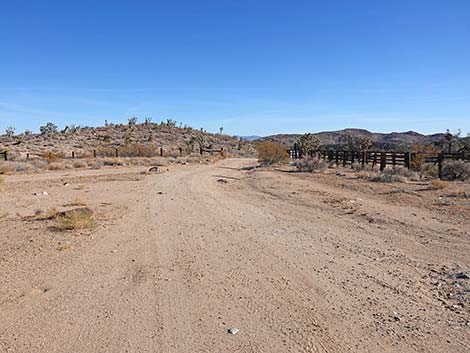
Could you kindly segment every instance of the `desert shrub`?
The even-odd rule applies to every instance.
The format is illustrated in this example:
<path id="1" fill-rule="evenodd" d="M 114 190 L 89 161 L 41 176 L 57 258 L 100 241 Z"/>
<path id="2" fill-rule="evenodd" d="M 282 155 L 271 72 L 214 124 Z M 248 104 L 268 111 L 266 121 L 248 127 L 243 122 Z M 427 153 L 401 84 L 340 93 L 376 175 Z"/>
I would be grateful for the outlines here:
<path id="1" fill-rule="evenodd" d="M 433 179 L 431 182 L 431 189 L 436 190 L 441 190 L 446 188 L 447 186 L 448 188 L 448 182 L 438 179 Z"/>
<path id="2" fill-rule="evenodd" d="M 406 168 L 394 167 L 392 168 L 387 168 L 380 172 L 371 173 L 368 180 L 374 182 L 390 183 L 395 182 L 402 182 L 406 181 L 406 178 L 412 176 Z"/>
<path id="3" fill-rule="evenodd" d="M 12 169 L 10 163 L 5 162 L 5 163 L 0 164 L 0 174 L 2 174 L 6 175 L 11 173 L 12 171 Z"/>
<path id="4" fill-rule="evenodd" d="M 43 159 L 50 163 L 51 162 L 56 162 L 64 159 L 65 158 L 64 154 L 60 153 L 53 152 L 51 151 L 47 151 L 49 152 L 45 152 L 42 156 Z"/>
<path id="5" fill-rule="evenodd" d="M 49 163 L 47 167 L 48 170 L 61 170 L 65 169 L 65 165 L 61 163 L 57 163 L 53 162 L 51 163 Z"/>
<path id="6" fill-rule="evenodd" d="M 470 164 L 464 161 L 460 160 L 452 160 L 448 161 L 444 161 L 442 167 L 442 171 L 441 175 L 443 180 L 451 180 L 449 181 L 458 180 L 465 181 L 470 179 Z"/>
<path id="7" fill-rule="evenodd" d="M 96 225 L 94 217 L 92 213 L 84 212 L 78 209 L 79 210 L 73 210 L 63 215 L 61 215 L 56 218 L 57 222 L 57 229 L 62 230 L 78 230 L 93 229 Z"/>
<path id="8" fill-rule="evenodd" d="M 131 144 L 119 147 L 119 155 L 122 157 L 151 157 L 159 155 L 159 148 L 158 148 L 154 145 L 150 145 L 135 143 L 137 144 Z"/>
<path id="9" fill-rule="evenodd" d="M 155 157 L 150 159 L 150 163 L 151 165 L 160 166 L 167 166 L 169 164 L 168 160 L 162 157 Z"/>
<path id="10" fill-rule="evenodd" d="M 67 204 L 67 206 L 86 206 L 87 204 L 88 203 L 82 200 L 78 197 L 75 197 L 72 201 Z"/>
<path id="11" fill-rule="evenodd" d="M 104 167 L 104 161 L 100 159 L 95 159 L 87 161 L 88 166 L 91 168 L 96 169 L 100 169 L 103 165 Z"/>
<path id="12" fill-rule="evenodd" d="M 258 160 L 264 165 L 271 165 L 286 162 L 288 158 L 288 154 L 286 148 L 282 144 L 274 142 L 268 141 L 264 141 L 266 142 L 261 142 L 256 145 L 258 156 Z"/>
<path id="13" fill-rule="evenodd" d="M 44 213 L 42 219 L 56 219 L 59 215 L 60 211 L 55 207 L 48 209 L 45 214 Z"/>
<path id="14" fill-rule="evenodd" d="M 103 164 L 106 166 L 121 166 L 125 165 L 124 161 L 122 159 L 118 158 L 106 158 L 104 159 L 103 160 Z"/>
<path id="15" fill-rule="evenodd" d="M 356 177 L 360 179 L 367 179 L 371 176 L 371 172 L 364 170 L 360 170 L 356 172 L 355 173 Z"/>
<path id="16" fill-rule="evenodd" d="M 14 162 L 8 161 L 0 164 L 0 174 L 10 174 L 16 172 L 28 172 L 32 170 L 32 169 L 31 165 L 25 162 Z"/>
<path id="17" fill-rule="evenodd" d="M 74 161 L 72 165 L 73 165 L 74 168 L 86 168 L 88 166 L 86 162 L 82 160 L 76 160 L 78 161 Z"/>
<path id="18" fill-rule="evenodd" d="M 438 177 L 438 168 L 437 164 L 433 164 L 429 163 L 428 164 L 424 164 L 421 170 L 420 169 L 420 173 L 422 176 L 437 177 Z"/>
<path id="19" fill-rule="evenodd" d="M 46 161 L 39 159 L 33 159 L 35 160 L 31 160 L 30 164 L 33 169 L 46 169 L 48 163 Z"/>
<path id="20" fill-rule="evenodd" d="M 328 168 L 328 164 L 324 159 L 317 157 L 305 157 L 294 161 L 292 164 L 296 169 L 297 171 L 304 172 L 310 172 L 323 171 L 327 169 Z"/>

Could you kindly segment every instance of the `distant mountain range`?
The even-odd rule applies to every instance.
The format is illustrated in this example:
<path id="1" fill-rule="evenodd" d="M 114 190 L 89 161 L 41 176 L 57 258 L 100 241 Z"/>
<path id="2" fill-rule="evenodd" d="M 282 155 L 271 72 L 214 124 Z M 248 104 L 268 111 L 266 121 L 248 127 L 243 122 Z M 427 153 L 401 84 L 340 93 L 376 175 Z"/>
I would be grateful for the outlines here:
<path id="1" fill-rule="evenodd" d="M 321 146 L 325 148 L 340 148 L 344 137 L 348 133 L 349 133 L 357 137 L 368 137 L 373 143 L 373 148 L 389 150 L 403 149 L 415 144 L 427 144 L 439 142 L 443 140 L 445 134 L 441 133 L 425 135 L 413 131 L 403 132 L 381 133 L 374 133 L 367 130 L 349 128 L 343 130 L 314 133 L 312 135 L 316 136 L 320 141 Z M 279 134 L 263 137 L 256 140 L 261 141 L 272 141 L 281 143 L 289 147 L 293 146 L 294 144 L 302 134 Z"/>

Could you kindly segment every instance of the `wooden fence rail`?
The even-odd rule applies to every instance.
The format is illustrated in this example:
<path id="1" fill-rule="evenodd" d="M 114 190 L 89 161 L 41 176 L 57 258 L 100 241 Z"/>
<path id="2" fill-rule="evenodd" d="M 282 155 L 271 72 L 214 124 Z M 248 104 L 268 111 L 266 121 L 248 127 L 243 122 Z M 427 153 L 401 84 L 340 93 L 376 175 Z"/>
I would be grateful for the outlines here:
<path id="1" fill-rule="evenodd" d="M 107 149 L 106 151 L 100 151 L 95 149 L 86 152 L 82 151 L 78 152 L 74 150 L 62 156 L 62 158 L 67 159 L 71 158 L 72 159 L 88 158 L 107 157 L 150 157 L 147 155 L 140 155 L 138 154 L 130 156 L 127 152 L 123 152 L 121 149 L 112 147 Z M 202 155 L 205 153 L 213 154 L 217 153 L 224 154 L 224 148 L 222 147 L 218 149 L 212 148 L 200 148 L 198 152 Z M 165 154 L 164 147 L 159 147 L 152 156 L 158 156 L 163 157 Z M 8 160 L 8 151 L 0 151 L 0 160 Z M 26 159 L 29 160 L 32 156 L 41 158 L 44 154 L 34 154 L 26 153 Z M 181 158 L 184 154 L 184 150 L 182 147 L 177 147 L 177 152 Z M 170 153 L 175 150 L 168 150 L 166 153 Z"/>
<path id="2" fill-rule="evenodd" d="M 355 163 L 365 165 L 373 164 L 371 166 L 379 165 L 382 172 L 387 165 L 396 166 L 403 166 L 411 170 L 414 163 L 419 160 L 425 163 L 438 164 L 439 176 L 441 176 L 442 164 L 445 159 L 470 161 L 470 152 L 462 152 L 448 153 L 442 152 L 438 154 L 427 154 L 415 152 L 397 152 L 375 151 L 358 151 L 336 150 L 312 150 L 307 154 L 311 157 L 318 156 L 331 162 L 335 162 L 337 166 L 342 165 L 342 167 L 351 166 Z M 290 159 L 298 159 L 304 157 L 299 149 L 295 148 L 288 151 Z"/>

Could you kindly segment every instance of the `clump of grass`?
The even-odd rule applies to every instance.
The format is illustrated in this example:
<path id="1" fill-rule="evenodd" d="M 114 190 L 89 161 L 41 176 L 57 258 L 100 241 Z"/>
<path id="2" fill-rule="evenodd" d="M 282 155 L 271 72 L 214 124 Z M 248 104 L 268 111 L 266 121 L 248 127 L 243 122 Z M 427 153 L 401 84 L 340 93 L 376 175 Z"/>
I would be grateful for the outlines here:
<path id="1" fill-rule="evenodd" d="M 0 174 L 7 175 L 11 173 L 12 171 L 12 169 L 9 164 L 5 163 L 1 165 L 0 166 Z"/>
<path id="2" fill-rule="evenodd" d="M 47 167 L 48 170 L 62 170 L 64 169 L 64 165 L 62 163 L 58 163 L 52 162 L 53 163 L 49 163 Z"/>
<path id="3" fill-rule="evenodd" d="M 431 189 L 436 190 L 442 190 L 448 187 L 448 182 L 438 179 L 433 179 L 431 182 Z"/>
<path id="4" fill-rule="evenodd" d="M 84 168 L 88 167 L 87 163 L 86 162 L 81 160 L 78 160 L 73 162 L 73 167 L 76 168 Z"/>
<path id="5" fill-rule="evenodd" d="M 107 158 L 103 160 L 104 165 L 107 166 L 121 166 L 125 165 L 124 161 L 122 159 L 118 158 Z"/>
<path id="6" fill-rule="evenodd" d="M 44 215 L 43 214 L 43 219 L 56 219 L 59 215 L 60 211 L 55 207 L 48 209 Z M 40 212 L 39 214 L 41 214 Z"/>
<path id="7" fill-rule="evenodd" d="M 42 156 L 43 159 L 50 163 L 52 162 L 56 162 L 64 159 L 66 157 L 63 155 L 65 154 L 48 151 L 49 152 L 45 152 Z"/>
<path id="8" fill-rule="evenodd" d="M 367 171 L 363 170 L 356 172 L 355 174 L 357 178 L 362 179 L 368 179 L 370 177 L 371 173 Z"/>
<path id="9" fill-rule="evenodd" d="M 88 230 L 93 229 L 96 225 L 96 223 L 92 212 L 84 212 L 78 208 L 77 210 L 73 210 L 66 213 L 57 217 L 57 229 L 64 231 L 67 230 Z"/>
<path id="10" fill-rule="evenodd" d="M 82 200 L 78 197 L 74 198 L 69 204 L 68 202 L 68 206 L 86 206 L 87 204 L 87 202 Z"/>

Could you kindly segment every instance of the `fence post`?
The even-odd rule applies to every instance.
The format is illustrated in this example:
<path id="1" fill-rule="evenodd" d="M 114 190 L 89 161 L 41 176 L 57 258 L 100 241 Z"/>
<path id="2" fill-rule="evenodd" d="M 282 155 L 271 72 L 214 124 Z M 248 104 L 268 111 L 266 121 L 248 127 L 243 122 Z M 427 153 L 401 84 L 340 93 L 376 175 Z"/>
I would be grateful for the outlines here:
<path id="1" fill-rule="evenodd" d="M 411 154 L 410 152 L 406 152 L 405 155 L 405 166 L 407 169 L 411 169 Z"/>
<path id="2" fill-rule="evenodd" d="M 118 148 L 115 148 L 115 156 L 116 158 L 119 157 Z"/>
<path id="3" fill-rule="evenodd" d="M 72 151 L 72 156 L 73 160 L 75 157 L 75 153 L 76 152 Z"/>
<path id="4" fill-rule="evenodd" d="M 163 147 L 160 147 L 160 157 L 163 157 Z"/>
<path id="5" fill-rule="evenodd" d="M 366 151 L 362 151 L 362 161 L 361 163 L 363 167 L 366 163 L 367 153 Z"/>
<path id="6" fill-rule="evenodd" d="M 381 152 L 380 166 L 380 170 L 383 171 L 385 169 L 386 165 L 386 152 Z"/>
<path id="7" fill-rule="evenodd" d="M 396 153 L 394 152 L 392 152 L 392 162 L 393 166 L 396 166 Z"/>
<path id="8" fill-rule="evenodd" d="M 31 159 L 30 158 L 30 154 L 28 152 L 26 156 L 27 160 Z"/>
<path id="9" fill-rule="evenodd" d="M 182 155 L 182 147 L 179 147 L 179 153 L 181 157 Z"/>
<path id="10" fill-rule="evenodd" d="M 438 175 L 439 179 L 442 179 L 442 163 L 444 159 L 444 155 L 443 152 L 440 152 L 438 156 L 438 161 L 437 159 L 438 165 Z"/>
<path id="11" fill-rule="evenodd" d="M 347 155 L 346 151 L 343 151 L 343 167 L 347 166 L 346 165 L 346 161 Z"/>
<path id="12" fill-rule="evenodd" d="M 3 154 L 4 154 L 4 160 L 7 161 L 8 160 L 7 151 L 5 150 Z"/>
<path id="13" fill-rule="evenodd" d="M 339 152 L 337 149 L 335 152 L 335 161 L 336 167 L 338 167 L 339 161 Z"/>
<path id="14" fill-rule="evenodd" d="M 96 158 L 96 150 L 93 150 L 93 157 Z"/>

